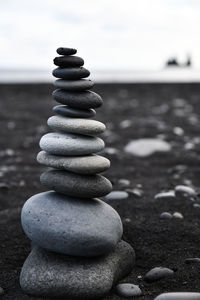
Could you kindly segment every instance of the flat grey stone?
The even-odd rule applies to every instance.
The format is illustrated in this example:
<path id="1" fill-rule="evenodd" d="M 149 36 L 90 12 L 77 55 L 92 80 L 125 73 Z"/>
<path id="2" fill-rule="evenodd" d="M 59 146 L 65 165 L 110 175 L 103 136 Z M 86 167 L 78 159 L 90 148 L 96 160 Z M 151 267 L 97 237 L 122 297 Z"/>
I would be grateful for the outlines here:
<path id="1" fill-rule="evenodd" d="M 73 107 L 81 109 L 96 108 L 100 107 L 103 103 L 102 98 L 97 94 L 95 92 L 89 91 L 72 92 L 63 90 L 61 89 L 56 89 L 52 94 L 53 98 L 59 103 Z"/>
<path id="2" fill-rule="evenodd" d="M 71 172 L 59 170 L 51 170 L 53 171 L 48 171 L 41 174 L 40 180 L 43 185 L 60 193 L 74 197 L 89 198 L 105 196 L 107 194 L 112 190 L 112 185 L 108 179 L 103 176 L 99 175 L 86 175 L 76 174 Z"/>
<path id="3" fill-rule="evenodd" d="M 46 151 L 51 154 L 58 155 L 76 156 L 83 155 L 87 155 L 89 154 L 98 152 L 104 149 L 104 144 L 103 140 L 97 137 L 87 136 L 76 135 L 74 134 L 60 133 L 54 132 L 56 133 L 49 133 L 43 136 L 40 141 L 40 145 L 41 149 Z"/>
<path id="4" fill-rule="evenodd" d="M 196 258 L 189 258 L 185 259 L 185 263 L 187 264 L 200 263 L 200 258 L 194 257 Z"/>
<path id="5" fill-rule="evenodd" d="M 164 293 L 156 297 L 154 300 L 200 300 L 200 293 L 184 292 L 173 292 L 171 293 Z"/>
<path id="6" fill-rule="evenodd" d="M 126 191 L 113 191 L 109 193 L 105 198 L 107 200 L 120 200 L 127 199 L 129 195 L 128 194 Z"/>
<path id="7" fill-rule="evenodd" d="M 105 256 L 90 258 L 77 257 L 48 252 L 40 248 L 34 248 L 28 257 L 23 266 L 20 277 L 20 284 L 25 293 L 36 296 L 43 297 L 62 297 L 65 299 L 99 299 L 104 297 L 111 289 L 116 282 L 129 274 L 134 266 L 135 256 L 134 251 L 131 246 L 123 241 L 120 241 L 114 251 Z"/>
<path id="8" fill-rule="evenodd" d="M 61 116 L 56 115 L 49 118 L 47 122 L 48 126 L 52 128 L 54 130 L 69 133 L 73 133 L 87 135 L 96 135 L 100 134 L 104 132 L 106 128 L 104 124 L 98 121 L 94 120 L 87 119 L 81 118 L 72 118 Z"/>
<path id="9" fill-rule="evenodd" d="M 156 194 L 154 198 L 157 200 L 168 200 L 175 199 L 175 192 L 173 191 L 169 191 L 167 192 L 163 192 Z"/>
<path id="10" fill-rule="evenodd" d="M 139 286 L 137 285 L 136 285 L 129 283 L 121 283 L 123 284 L 118 284 L 116 287 L 116 292 L 119 296 L 127 298 L 125 297 L 137 297 L 142 295 L 142 292 Z"/>
<path id="11" fill-rule="evenodd" d="M 146 272 L 145 278 L 144 276 L 145 281 L 150 282 L 154 282 L 170 276 L 173 276 L 174 275 L 174 271 L 168 268 L 162 267 L 156 267 L 152 269 L 147 273 Z"/>
<path id="12" fill-rule="evenodd" d="M 196 193 L 194 189 L 190 187 L 182 185 L 178 185 L 180 186 L 176 186 L 175 189 L 175 193 L 177 197 L 181 196 L 182 197 L 195 197 L 196 195 Z"/>
<path id="13" fill-rule="evenodd" d="M 84 65 L 84 60 L 80 57 L 76 56 L 72 56 L 66 55 L 68 56 L 63 56 L 55 57 L 54 60 L 54 64 L 61 67 L 80 67 L 80 66 Z"/>
<path id="14" fill-rule="evenodd" d="M 90 89 L 94 86 L 94 82 L 90 80 L 83 79 L 77 80 L 65 80 L 59 79 L 54 82 L 54 86 L 61 89 L 72 91 L 82 91 Z"/>
<path id="15" fill-rule="evenodd" d="M 77 53 L 77 50 L 73 48 L 60 47 L 57 49 L 57 53 L 60 55 L 72 55 Z"/>
<path id="16" fill-rule="evenodd" d="M 58 78 L 74 80 L 72 79 L 79 79 L 88 77 L 90 74 L 90 72 L 86 69 L 82 67 L 70 68 L 63 68 L 57 67 L 59 68 L 54 69 L 52 73 L 53 75 L 54 76 Z"/>
<path id="17" fill-rule="evenodd" d="M 34 244 L 38 245 L 43 248 L 49 250 L 70 255 L 88 257 L 102 255 L 113 250 L 121 238 L 123 231 L 121 220 L 117 212 L 110 206 L 104 202 L 98 199 L 88 199 L 72 198 L 52 191 L 36 194 L 27 200 L 23 207 L 21 217 L 22 226 L 27 236 L 32 240 Z"/>
<path id="18" fill-rule="evenodd" d="M 110 161 L 106 158 L 98 155 L 78 156 L 77 157 L 71 156 L 65 157 L 48 154 L 47 152 L 43 151 L 42 151 L 38 153 L 37 157 L 37 161 L 41 164 L 46 165 L 46 166 L 58 169 L 65 170 L 75 173 L 82 174 L 95 174 L 103 172 L 107 170 L 110 166 Z"/>
<path id="19" fill-rule="evenodd" d="M 59 105 L 54 107 L 53 106 L 53 111 L 59 115 L 66 116 L 66 117 L 81 118 L 90 118 L 95 116 L 96 115 L 96 111 L 93 109 L 82 109 L 74 108 L 64 105 Z"/>

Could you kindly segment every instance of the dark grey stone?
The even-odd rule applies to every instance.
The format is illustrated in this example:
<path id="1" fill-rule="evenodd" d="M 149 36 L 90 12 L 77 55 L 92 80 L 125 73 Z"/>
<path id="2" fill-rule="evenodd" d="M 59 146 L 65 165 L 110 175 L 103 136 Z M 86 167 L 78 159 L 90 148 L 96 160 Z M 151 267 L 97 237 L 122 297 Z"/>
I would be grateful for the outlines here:
<path id="1" fill-rule="evenodd" d="M 173 292 L 171 293 L 164 293 L 156 297 L 154 300 L 200 300 L 200 293 L 184 292 Z"/>
<path id="2" fill-rule="evenodd" d="M 59 105 L 54 107 L 53 106 L 53 111 L 58 114 L 63 116 L 77 118 L 90 118 L 95 116 L 96 115 L 96 111 L 93 109 L 88 109 L 82 110 L 77 108 L 73 108 L 68 106 L 63 105 Z"/>
<path id="3" fill-rule="evenodd" d="M 137 285 L 136 285 L 129 283 L 121 283 L 123 284 L 118 284 L 116 287 L 116 292 L 119 296 L 124 297 L 137 297 L 142 295 L 142 292 L 139 286 Z"/>
<path id="4" fill-rule="evenodd" d="M 163 212 L 162 214 L 161 212 L 160 219 L 172 219 L 172 217 L 173 217 L 171 213 L 167 212 Z"/>
<path id="5" fill-rule="evenodd" d="M 59 79 L 54 82 L 54 86 L 61 89 L 72 91 L 82 91 L 91 89 L 94 85 L 94 82 L 90 80 L 83 79 L 77 80 L 65 80 Z"/>
<path id="6" fill-rule="evenodd" d="M 90 72 L 86 69 L 82 67 L 70 68 L 63 68 L 57 67 L 59 68 L 54 69 L 52 73 L 54 77 L 65 79 L 79 79 L 88 77 L 90 74 Z"/>
<path id="7" fill-rule="evenodd" d="M 73 118 L 56 115 L 57 116 L 53 116 L 48 119 L 47 123 L 53 130 L 58 131 L 69 133 L 72 133 L 86 135 L 96 135 L 100 134 L 104 132 L 106 128 L 104 124 L 98 121 L 89 119 L 81 118 Z"/>
<path id="8" fill-rule="evenodd" d="M 200 258 L 194 257 L 196 258 L 189 258 L 185 259 L 185 263 L 187 264 L 200 263 Z"/>
<path id="9" fill-rule="evenodd" d="M 72 55 L 77 53 L 77 50 L 73 48 L 60 47 L 57 49 L 57 53 L 60 55 Z"/>
<path id="10" fill-rule="evenodd" d="M 110 161 L 106 158 L 98 155 L 92 154 L 94 155 L 80 156 L 64 156 L 66 157 L 61 156 L 51 155 L 44 151 L 42 151 L 38 153 L 37 157 L 37 161 L 41 164 L 46 165 L 46 166 L 58 169 L 65 170 L 75 173 L 82 174 L 97 174 L 106 171 L 110 166 Z"/>
<path id="11" fill-rule="evenodd" d="M 69 197 L 52 191 L 36 194 L 27 200 L 23 207 L 21 216 L 22 226 L 27 236 L 37 245 L 45 249 L 69 255 L 88 257 L 102 255 L 113 250 L 121 238 L 123 231 L 121 220 L 117 212 L 110 206 L 104 202 L 98 199 L 84 199 Z"/>
<path id="12" fill-rule="evenodd" d="M 118 281 L 130 273 L 134 265 L 135 259 L 134 251 L 129 244 L 123 241 L 120 241 L 114 251 L 105 256 L 103 256 L 92 258 L 81 258 L 48 252 L 40 248 L 34 248 L 28 257 L 23 266 L 20 277 L 20 284 L 25 293 L 41 297 L 63 297 L 66 299 L 99 299 L 108 294 L 112 287 Z"/>
<path id="13" fill-rule="evenodd" d="M 54 132 L 56 133 L 49 133 L 43 136 L 40 141 L 40 145 L 41 149 L 46 151 L 51 154 L 58 155 L 76 156 L 85 155 L 98 152 L 104 149 L 104 144 L 103 140 L 97 137 L 79 135 Z"/>
<path id="14" fill-rule="evenodd" d="M 83 65 L 84 65 L 84 60 L 80 57 L 76 56 L 72 56 L 66 55 L 68 56 L 61 56 L 54 58 L 54 64 L 61 67 L 79 67 Z"/>
<path id="15" fill-rule="evenodd" d="M 95 108 L 99 107 L 103 104 L 103 100 L 102 99 L 99 95 L 94 92 L 90 91 L 74 92 L 67 91 L 60 89 L 56 89 L 52 94 L 53 98 L 58 102 L 62 104 L 68 105 L 71 107 L 76 107 L 82 109 Z"/>
<path id="16" fill-rule="evenodd" d="M 109 193 L 112 189 L 112 185 L 108 179 L 103 176 L 99 175 L 86 175 L 76 174 L 71 172 L 59 170 L 53 170 L 42 173 L 40 177 L 40 180 L 43 185 L 60 193 L 74 197 L 88 198 L 99 197 L 103 196 Z"/>
<path id="17" fill-rule="evenodd" d="M 153 282 L 160 280 L 167 277 L 172 276 L 174 275 L 174 271 L 168 268 L 162 267 L 156 267 L 152 269 L 145 275 L 145 278 L 144 276 L 145 281 L 150 282 L 150 283 Z"/>

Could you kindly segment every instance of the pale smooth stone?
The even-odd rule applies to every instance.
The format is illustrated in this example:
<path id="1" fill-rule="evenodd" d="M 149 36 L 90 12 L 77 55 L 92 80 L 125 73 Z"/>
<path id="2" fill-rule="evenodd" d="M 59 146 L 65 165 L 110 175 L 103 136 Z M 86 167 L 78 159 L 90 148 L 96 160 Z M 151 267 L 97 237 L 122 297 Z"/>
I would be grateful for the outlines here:
<path id="1" fill-rule="evenodd" d="M 109 168 L 110 166 L 110 161 L 106 158 L 98 155 L 78 156 L 77 157 L 71 156 L 65 157 L 48 154 L 47 152 L 43 151 L 42 151 L 38 153 L 37 157 L 37 161 L 41 164 L 45 165 L 49 167 L 65 170 L 76 173 L 81 174 L 95 174 L 103 172 Z"/>
<path id="2" fill-rule="evenodd" d="M 129 195 L 128 194 L 126 191 L 113 191 L 109 193 L 105 198 L 107 200 L 122 200 L 127 199 Z"/>
<path id="3" fill-rule="evenodd" d="M 53 189 L 59 193 L 60 193 L 74 197 L 89 198 L 105 196 L 107 194 L 112 190 L 112 184 L 108 179 L 103 176 L 99 175 L 87 175 L 76 174 L 71 172 L 58 170 L 51 170 L 53 171 L 48 171 L 41 174 L 40 180 L 43 185 L 50 189 Z"/>
<path id="4" fill-rule="evenodd" d="M 170 276 L 173 276 L 174 275 L 174 271 L 168 268 L 162 267 L 156 267 L 150 270 L 150 271 L 146 273 L 145 278 L 144 276 L 145 281 L 150 282 L 154 282 Z"/>
<path id="5" fill-rule="evenodd" d="M 175 188 L 175 192 L 176 196 L 191 197 L 195 197 L 196 195 L 196 193 L 194 189 L 190 187 L 182 185 L 177 186 Z"/>
<path id="6" fill-rule="evenodd" d="M 48 119 L 47 124 L 54 130 L 56 130 L 68 133 L 73 133 L 87 135 L 96 135 L 100 134 L 104 132 L 106 128 L 104 124 L 100 122 L 99 121 L 81 118 L 69 118 L 56 115 L 58 116 L 53 116 Z"/>
<path id="7" fill-rule="evenodd" d="M 60 105 L 53 107 L 53 111 L 59 115 L 60 115 L 73 118 L 90 118 L 95 116 L 96 115 L 96 111 L 93 109 L 82 109 L 74 108 L 64 105 Z"/>
<path id="8" fill-rule="evenodd" d="M 136 285 L 129 283 L 121 283 L 123 284 L 118 284 L 116 287 L 116 292 L 119 296 L 127 298 L 130 297 L 138 297 L 142 295 L 142 292 L 139 286 L 137 285 Z"/>
<path id="9" fill-rule="evenodd" d="M 121 238 L 123 231 L 121 220 L 117 212 L 110 206 L 104 202 L 98 199 L 84 199 L 69 197 L 52 191 L 36 194 L 27 200 L 23 207 L 21 216 L 22 226 L 27 236 L 32 240 L 34 244 L 38 245 L 45 249 L 56 252 L 76 256 L 81 256 L 88 257 L 101 255 L 108 253 L 114 249 Z"/>
<path id="10" fill-rule="evenodd" d="M 173 292 L 171 293 L 164 293 L 156 297 L 154 300 L 200 300 L 200 293 L 184 292 Z"/>
<path id="11" fill-rule="evenodd" d="M 49 133 L 43 136 L 40 141 L 40 146 L 42 150 L 46 151 L 51 154 L 58 155 L 76 156 L 85 155 L 98 152 L 104 149 L 104 144 L 103 140 L 97 137 L 88 136 L 84 136 L 72 134 L 62 133 L 58 133 L 54 132 L 56 133 Z"/>
<path id="12" fill-rule="evenodd" d="M 108 254 L 102 256 L 85 258 L 66 255 L 45 251 L 44 249 L 37 247 L 34 248 L 24 263 L 20 276 L 20 284 L 25 293 L 41 297 L 46 300 L 49 297 L 56 297 L 52 299 L 65 299 L 101 299 L 105 297 L 116 283 L 116 282 L 129 274 L 134 266 L 135 259 L 135 255 L 134 251 L 130 245 L 123 241 L 120 241 L 114 250 Z"/>
<path id="13" fill-rule="evenodd" d="M 156 194 L 154 198 L 157 200 L 164 200 L 175 199 L 175 192 L 173 191 L 169 191 L 167 192 L 163 192 Z"/>
<path id="14" fill-rule="evenodd" d="M 90 80 L 83 79 L 77 80 L 67 80 L 59 79 L 54 82 L 54 86 L 60 89 L 62 89 L 72 91 L 81 91 L 90 89 L 94 86 L 94 82 Z"/>

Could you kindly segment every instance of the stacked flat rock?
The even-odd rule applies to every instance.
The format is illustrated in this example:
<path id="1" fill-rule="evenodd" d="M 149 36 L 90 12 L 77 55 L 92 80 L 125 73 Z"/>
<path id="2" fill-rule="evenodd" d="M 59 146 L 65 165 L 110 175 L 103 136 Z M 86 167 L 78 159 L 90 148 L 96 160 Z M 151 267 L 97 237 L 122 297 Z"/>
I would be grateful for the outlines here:
<path id="1" fill-rule="evenodd" d="M 134 251 L 128 244 L 121 240 L 123 230 L 121 220 L 117 212 L 110 206 L 97 198 L 110 193 L 112 186 L 109 180 L 99 174 L 109 168 L 110 164 L 109 160 L 96 154 L 104 148 L 104 141 L 97 136 L 105 131 L 105 124 L 91 119 L 96 113 L 94 109 L 102 106 L 102 100 L 100 96 L 90 90 L 93 86 L 93 81 L 85 79 L 91 73 L 83 67 L 84 62 L 82 58 L 74 55 L 78 51 L 68 48 L 58 48 L 56 52 L 62 56 L 54 58 L 54 62 L 58 67 L 53 71 L 53 75 L 58 78 L 54 84 L 57 89 L 53 93 L 53 97 L 59 104 L 52 109 L 55 114 L 46 121 L 53 132 L 43 136 L 40 141 L 41 151 L 37 157 L 39 163 L 52 168 L 41 175 L 41 183 L 51 190 L 33 196 L 25 203 L 22 212 L 22 225 L 26 235 L 33 241 L 33 248 L 23 266 L 20 277 L 20 283 L 23 290 L 28 294 L 43 297 L 64 297 L 68 299 L 91 299 L 100 298 L 109 292 L 115 282 L 123 277 L 131 271 L 134 263 Z"/>

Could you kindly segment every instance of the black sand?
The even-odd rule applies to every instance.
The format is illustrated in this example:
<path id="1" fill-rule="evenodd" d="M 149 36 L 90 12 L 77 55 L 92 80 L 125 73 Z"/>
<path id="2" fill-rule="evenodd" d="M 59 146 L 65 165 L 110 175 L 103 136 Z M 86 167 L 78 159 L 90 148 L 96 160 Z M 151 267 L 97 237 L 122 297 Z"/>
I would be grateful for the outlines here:
<path id="1" fill-rule="evenodd" d="M 124 178 L 131 181 L 130 188 L 134 188 L 137 184 L 141 184 L 144 193 L 141 198 L 131 195 L 128 200 L 109 201 L 111 205 L 119 212 L 124 224 L 124 239 L 130 243 L 136 250 L 136 266 L 132 273 L 124 282 L 139 284 L 144 294 L 140 299 L 153 299 L 157 295 L 164 292 L 181 291 L 187 291 L 198 292 L 200 288 L 200 264 L 185 265 L 184 260 L 190 257 L 200 257 L 200 209 L 193 207 L 193 202 L 188 199 L 178 199 L 171 201 L 155 201 L 153 196 L 162 190 L 172 189 L 178 184 L 183 184 L 185 180 L 190 180 L 197 189 L 200 185 L 200 145 L 197 141 L 193 150 L 184 150 L 184 144 L 199 136 L 200 126 L 200 88 L 199 84 L 121 85 L 96 85 L 94 90 L 101 94 L 104 100 L 104 106 L 97 110 L 97 119 L 106 123 L 117 136 L 113 140 L 112 135 L 105 138 L 107 147 L 113 147 L 119 150 L 118 154 L 106 156 L 111 159 L 112 165 L 106 175 L 114 183 L 114 190 L 119 190 L 118 179 Z M 30 242 L 22 231 L 20 224 L 20 209 L 28 197 L 45 190 L 40 184 L 39 176 L 43 168 L 35 160 L 36 155 L 39 150 L 38 141 L 43 134 L 48 131 L 46 120 L 52 114 L 51 109 L 55 104 L 50 95 L 53 87 L 46 85 L 0 85 L 0 156 L 1 160 L 0 173 L 0 183 L 6 183 L 9 187 L 0 189 L 0 286 L 6 291 L 2 299 L 31 299 L 20 290 L 19 283 L 19 277 L 20 269 L 30 250 Z M 173 144 L 173 151 L 163 154 L 155 154 L 151 157 L 139 158 L 126 154 L 122 149 L 130 140 L 144 137 L 154 137 L 159 134 L 164 134 L 166 140 Z M 174 277 L 150 284 L 145 283 L 141 277 L 154 266 L 163 266 L 172 268 L 176 271 Z M 184 215 L 184 220 L 160 220 L 159 216 L 163 211 L 180 212 Z M 185 99 L 186 105 L 178 111 L 174 101 L 175 97 Z M 119 128 L 122 120 L 132 120 L 132 125 L 127 128 Z M 184 135 L 176 135 L 173 131 L 174 126 L 184 129 Z M 106 299 L 121 299 L 113 293 Z M 181 110 L 184 116 L 177 116 Z M 186 167 L 177 167 L 181 165 Z"/>

